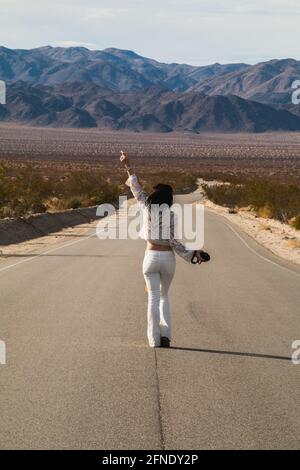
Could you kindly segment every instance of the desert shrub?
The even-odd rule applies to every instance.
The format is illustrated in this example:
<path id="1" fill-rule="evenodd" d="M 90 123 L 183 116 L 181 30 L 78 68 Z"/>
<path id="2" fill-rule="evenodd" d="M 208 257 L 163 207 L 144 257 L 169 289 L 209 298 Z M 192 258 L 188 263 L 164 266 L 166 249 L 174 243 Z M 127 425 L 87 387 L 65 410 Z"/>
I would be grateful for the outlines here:
<path id="1" fill-rule="evenodd" d="M 262 218 L 272 218 L 273 216 L 272 210 L 269 206 L 269 204 L 257 209 L 257 215 Z"/>
<path id="2" fill-rule="evenodd" d="M 72 197 L 67 200 L 66 201 L 66 208 L 69 209 L 74 209 L 78 208 L 82 206 L 82 200 L 83 200 L 82 196 L 76 196 Z"/>
<path id="3" fill-rule="evenodd" d="M 43 212 L 47 209 L 43 202 L 46 196 L 50 195 L 53 191 L 53 181 L 44 177 L 36 172 L 29 166 L 20 167 L 12 176 L 7 168 L 2 166 L 0 173 L 0 211 L 1 217 L 6 216 L 20 216 L 28 213 Z"/>
<path id="4" fill-rule="evenodd" d="M 288 222 L 289 219 L 300 213 L 300 189 L 297 185 L 291 184 L 283 184 L 266 181 L 262 181 L 258 183 L 253 182 L 246 185 L 246 196 L 253 207 L 257 212 L 262 207 L 267 207 L 269 210 L 272 217 L 283 222 Z"/>
<path id="5" fill-rule="evenodd" d="M 271 217 L 286 223 L 290 219 L 299 215 L 300 211 L 300 188 L 294 184 L 286 184 L 261 180 L 256 181 L 250 181 L 241 185 L 233 184 L 227 185 L 223 184 L 210 186 L 204 184 L 203 188 L 208 198 L 217 204 L 230 207 L 233 206 L 241 207 L 250 206 L 255 210 L 257 214 L 263 217 Z"/>
<path id="6" fill-rule="evenodd" d="M 0 207 L 0 218 L 5 218 L 9 217 L 10 218 L 14 216 L 14 212 L 12 208 L 8 206 L 2 206 L 4 207 Z"/>
<path id="7" fill-rule="evenodd" d="M 84 171 L 72 170 L 67 173 L 61 174 L 54 172 L 47 173 L 36 168 L 30 165 L 24 165 L 17 168 L 2 165 L 0 168 L 0 217 L 14 217 L 43 212 L 47 210 L 63 210 L 71 208 L 85 207 L 91 205 L 96 205 L 105 202 L 111 202 L 115 200 L 120 193 L 121 189 L 117 184 L 105 180 L 102 175 L 97 171 L 90 170 Z"/>
<path id="8" fill-rule="evenodd" d="M 116 169 L 103 171 L 86 167 L 84 170 L 76 168 L 39 167 L 28 164 L 13 165 L 5 164 L 0 167 L 0 217 L 15 217 L 38 212 L 64 210 L 71 208 L 85 207 L 115 201 L 122 192 L 128 191 L 124 184 L 126 177 L 124 170 Z M 196 187 L 197 175 L 183 170 L 168 171 L 157 169 L 146 170 L 142 169 L 141 174 L 143 186 L 146 190 L 150 191 L 154 185 L 160 182 L 165 182 L 171 184 L 175 191 L 179 192 L 184 189 Z"/>
<path id="9" fill-rule="evenodd" d="M 298 214 L 298 215 L 294 217 L 292 221 L 292 225 L 296 230 L 300 230 L 300 214 Z"/>
<path id="10" fill-rule="evenodd" d="M 170 184 L 176 192 L 179 192 L 186 189 L 191 189 L 196 188 L 197 179 L 197 175 L 188 172 L 182 171 L 158 171 L 151 174 L 147 174 L 144 182 L 142 179 L 143 187 L 148 192 L 152 191 L 153 186 L 160 183 Z"/>
<path id="11" fill-rule="evenodd" d="M 208 198 L 216 204 L 229 207 L 237 206 L 241 207 L 244 205 L 243 202 L 244 196 L 241 190 L 241 187 L 239 186 L 224 184 L 219 185 L 215 185 L 211 186 L 207 185 L 203 185 L 203 188 Z"/>

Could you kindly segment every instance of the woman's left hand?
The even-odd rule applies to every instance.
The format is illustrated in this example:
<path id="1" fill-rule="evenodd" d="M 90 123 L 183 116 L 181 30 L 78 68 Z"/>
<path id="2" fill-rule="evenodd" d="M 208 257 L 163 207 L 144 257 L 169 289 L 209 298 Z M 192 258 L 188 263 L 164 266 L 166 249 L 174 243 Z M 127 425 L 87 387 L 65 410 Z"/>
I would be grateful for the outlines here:
<path id="1" fill-rule="evenodd" d="M 195 264 L 201 264 L 202 262 L 206 262 L 210 259 L 209 255 L 201 250 L 197 250 L 194 255 L 194 256 L 196 259 L 197 260 Z M 203 253 L 203 257 L 202 255 Z"/>
<path id="2" fill-rule="evenodd" d="M 203 260 L 202 261 L 201 254 L 200 250 L 197 250 L 194 255 L 194 256 L 196 259 L 198 264 L 201 264 Z"/>

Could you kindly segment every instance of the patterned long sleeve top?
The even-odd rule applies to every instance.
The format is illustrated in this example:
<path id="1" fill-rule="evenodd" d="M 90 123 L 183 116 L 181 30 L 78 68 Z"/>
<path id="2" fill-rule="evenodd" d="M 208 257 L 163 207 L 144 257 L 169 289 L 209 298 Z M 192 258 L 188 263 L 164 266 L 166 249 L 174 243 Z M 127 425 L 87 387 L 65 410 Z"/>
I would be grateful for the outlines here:
<path id="1" fill-rule="evenodd" d="M 143 191 L 136 175 L 132 174 L 126 181 L 126 185 L 130 187 L 132 193 L 135 198 L 141 205 L 143 213 L 143 226 L 140 233 L 141 238 L 152 242 L 158 245 L 169 245 L 177 254 L 188 262 L 191 262 L 195 250 L 189 250 L 175 237 L 176 229 L 176 220 L 174 212 L 168 209 L 168 211 L 160 211 L 157 217 L 153 216 L 154 213 L 151 206 L 147 205 L 147 200 L 148 194 L 144 191 Z"/>

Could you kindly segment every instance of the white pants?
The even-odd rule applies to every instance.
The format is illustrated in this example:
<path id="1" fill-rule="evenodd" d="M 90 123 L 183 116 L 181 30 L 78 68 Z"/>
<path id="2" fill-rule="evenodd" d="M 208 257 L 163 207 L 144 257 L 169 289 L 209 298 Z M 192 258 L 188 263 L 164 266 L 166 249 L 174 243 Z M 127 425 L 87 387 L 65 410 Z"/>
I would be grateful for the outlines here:
<path id="1" fill-rule="evenodd" d="M 143 273 L 147 287 L 148 293 L 148 323 L 147 334 L 150 347 L 160 346 L 160 337 L 164 336 L 171 339 L 171 315 L 168 297 L 168 291 L 175 272 L 176 263 L 173 251 L 162 251 L 146 250 L 143 265 Z"/>

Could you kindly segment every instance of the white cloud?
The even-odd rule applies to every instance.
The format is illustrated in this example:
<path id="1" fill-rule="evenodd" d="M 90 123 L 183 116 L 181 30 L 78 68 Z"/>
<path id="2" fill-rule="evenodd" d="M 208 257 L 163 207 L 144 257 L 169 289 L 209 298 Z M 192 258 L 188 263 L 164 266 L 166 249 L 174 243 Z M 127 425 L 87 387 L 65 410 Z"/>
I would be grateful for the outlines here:
<path id="1" fill-rule="evenodd" d="M 64 47 L 84 47 L 92 50 L 97 48 L 96 44 L 90 43 L 81 42 L 69 40 L 64 40 L 66 41 L 56 42 L 55 42 L 51 45 L 55 46 Z"/>

